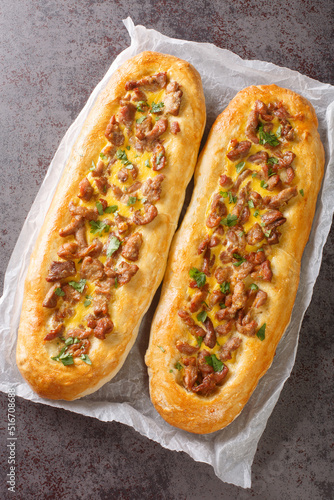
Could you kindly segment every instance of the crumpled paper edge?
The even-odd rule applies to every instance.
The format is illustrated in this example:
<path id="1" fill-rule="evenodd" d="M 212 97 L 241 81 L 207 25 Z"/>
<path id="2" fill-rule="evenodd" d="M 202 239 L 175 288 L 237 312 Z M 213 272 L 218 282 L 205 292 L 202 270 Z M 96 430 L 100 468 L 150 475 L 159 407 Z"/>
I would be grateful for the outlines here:
<path id="1" fill-rule="evenodd" d="M 140 413 L 127 402 L 107 406 L 105 401 L 92 401 L 86 398 L 75 402 L 51 401 L 41 399 L 23 382 L 13 383 L 13 378 L 9 381 L 5 371 L 1 372 L 0 390 L 6 392 L 9 385 L 16 386 L 18 395 L 27 399 L 91 416 L 104 421 L 114 420 L 132 426 L 141 434 L 157 442 L 168 449 L 187 452 L 193 459 L 211 464 L 217 476 L 224 481 L 246 488 L 251 486 L 251 466 L 258 442 L 279 396 L 281 390 L 293 367 L 298 343 L 299 330 L 305 312 L 311 300 L 314 282 L 320 268 L 323 247 L 328 236 L 334 207 L 330 196 L 334 186 L 332 171 L 333 160 L 327 166 L 322 190 L 319 196 L 315 218 L 309 242 L 305 250 L 302 263 L 301 280 L 291 322 L 285 336 L 284 341 L 280 343 L 273 363 L 266 376 L 262 378 L 249 403 L 238 418 L 227 429 L 205 436 L 194 436 L 174 428 L 165 423 L 155 411 Z M 34 242 L 37 236 L 39 226 L 36 222 L 41 216 L 39 208 L 43 204 L 50 205 L 55 189 L 54 172 L 51 183 L 51 172 L 59 157 L 69 151 L 79 131 L 77 123 L 85 119 L 99 92 L 103 89 L 111 75 L 120 65 L 122 61 L 144 50 L 159 50 L 159 44 L 169 44 L 169 53 L 186 58 L 187 48 L 194 44 L 199 48 L 206 46 L 217 52 L 235 69 L 241 71 L 246 67 L 254 69 L 254 80 L 248 84 L 265 83 L 269 76 L 280 86 L 285 80 L 294 78 L 296 91 L 302 92 L 307 82 L 309 91 L 316 90 L 320 86 L 333 94 L 333 87 L 305 77 L 294 71 L 261 61 L 246 61 L 226 49 L 219 49 L 211 44 L 204 44 L 172 39 L 153 30 L 134 25 L 131 19 L 127 18 L 124 23 L 131 37 L 131 45 L 116 58 L 105 76 L 92 93 L 85 106 L 62 140 L 27 218 L 11 257 L 5 277 L 4 294 L 0 301 L 0 311 L 4 318 L 2 331 L 4 339 L 9 336 L 8 346 L 4 360 L 11 368 L 17 381 L 22 380 L 17 368 L 12 366 L 12 361 L 15 357 L 16 338 L 10 333 L 18 327 L 12 321 L 13 312 L 20 309 L 24 290 L 18 286 L 24 278 Z M 30 249 L 24 255 L 19 275 L 12 271 L 12 264 L 22 253 L 22 244 Z M 236 449 L 235 440 L 250 422 L 253 431 L 243 436 L 243 445 Z M 334 129 L 334 102 L 328 106 L 326 117 L 328 123 L 332 123 Z M 325 145 L 326 153 L 333 150 L 333 136 L 329 132 Z M 270 398 L 263 397 L 263 389 L 270 384 Z M 200 61 L 190 60 L 195 67 L 200 68 Z M 265 405 L 268 415 L 263 419 L 262 410 Z M 231 97 L 227 90 L 225 99 L 227 104 Z M 299 309 L 303 303 L 303 311 L 297 315 L 295 311 Z M 323 133 L 327 132 L 324 123 L 320 123 Z M 308 264 L 312 255 L 312 272 Z M 226 457 L 234 457 L 230 464 Z M 315 95 L 313 105 L 317 108 Z M 236 89 L 230 89 L 232 93 L 236 93 Z M 59 168 L 58 180 L 62 172 Z"/>

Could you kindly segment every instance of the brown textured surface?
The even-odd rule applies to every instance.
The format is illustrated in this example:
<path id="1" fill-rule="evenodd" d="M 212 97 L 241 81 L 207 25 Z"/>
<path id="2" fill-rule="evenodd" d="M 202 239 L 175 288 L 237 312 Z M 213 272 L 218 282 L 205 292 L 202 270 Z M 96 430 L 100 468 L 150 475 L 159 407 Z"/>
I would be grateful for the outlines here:
<path id="1" fill-rule="evenodd" d="M 2 256 L 0 273 L 2 278 L 17 237 L 49 164 L 64 133 L 82 108 L 92 90 L 105 73 L 113 58 L 129 44 L 129 38 L 121 20 L 130 14 L 134 21 L 159 30 L 169 36 L 209 42 L 234 51 L 242 57 L 260 59 L 284 65 L 325 82 L 334 83 L 332 58 L 333 32 L 332 27 L 333 11 L 331 1 L 292 0 L 287 4 L 236 0 L 204 2 L 199 0 L 169 1 L 91 1 L 39 0 L 35 2 L 3 0 L 1 28 L 3 42 L 0 54 L 2 86 L 1 141 L 2 174 L 0 247 Z M 314 292 L 312 302 L 304 318 L 295 367 L 283 390 L 259 444 L 252 471 L 253 487 L 248 491 L 220 482 L 209 465 L 194 462 L 187 454 L 168 451 L 121 424 L 103 422 L 22 400 L 17 401 L 17 498 L 108 499 L 238 499 L 330 499 L 333 495 L 330 458 L 332 443 L 331 385 L 333 370 L 330 341 L 333 324 L 334 234 L 333 229 L 324 251 L 322 267 Z M 1 430 L 1 498 L 5 498 L 6 450 L 3 430 Z M 7 399 L 1 394 L 2 426 L 6 425 L 5 414 Z"/>

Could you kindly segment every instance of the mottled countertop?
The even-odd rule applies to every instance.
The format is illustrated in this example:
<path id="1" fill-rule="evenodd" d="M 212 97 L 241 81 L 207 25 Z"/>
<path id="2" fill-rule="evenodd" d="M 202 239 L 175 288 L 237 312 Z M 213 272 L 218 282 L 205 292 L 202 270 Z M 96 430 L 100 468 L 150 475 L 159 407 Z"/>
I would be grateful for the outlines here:
<path id="1" fill-rule="evenodd" d="M 154 28 L 168 36 L 212 43 L 231 50 L 244 58 L 265 60 L 287 67 L 324 82 L 334 84 L 333 59 L 333 3 L 329 0 L 293 0 L 282 2 L 184 0 L 179 2 L 167 0 L 129 0 L 125 1 L 79 0 L 3 0 L 1 7 L 1 43 L 0 52 L 2 90 L 1 127 L 2 188 L 0 198 L 1 223 L 0 230 L 1 257 L 0 274 L 2 291 L 4 273 L 21 228 L 59 142 L 118 53 L 129 45 L 129 37 L 121 20 L 130 15 L 135 23 Z M 313 499 L 333 499 L 333 473 L 330 463 L 330 452 L 333 446 L 333 422 L 331 385 L 333 370 L 330 339 L 333 328 L 334 230 L 332 230 L 324 250 L 321 271 L 314 290 L 313 298 L 302 325 L 296 363 L 259 443 L 252 470 L 252 489 L 246 490 L 221 482 L 208 464 L 194 462 L 187 454 L 166 450 L 123 424 L 106 423 L 62 410 L 16 398 L 17 432 L 17 470 L 16 495 L 6 492 L 7 456 L 5 437 L 7 396 L 0 394 L 2 414 L 0 458 L 2 466 L 1 498 L 37 499 L 164 499 L 168 500 L 237 499 Z"/>

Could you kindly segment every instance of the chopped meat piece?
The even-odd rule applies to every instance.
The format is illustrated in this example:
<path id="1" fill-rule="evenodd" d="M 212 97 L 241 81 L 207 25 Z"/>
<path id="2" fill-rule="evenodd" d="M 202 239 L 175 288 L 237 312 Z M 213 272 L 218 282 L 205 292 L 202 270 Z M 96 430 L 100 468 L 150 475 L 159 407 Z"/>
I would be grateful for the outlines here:
<path id="1" fill-rule="evenodd" d="M 249 141 L 243 141 L 239 142 L 237 141 L 232 150 L 229 151 L 226 156 L 232 161 L 235 161 L 240 159 L 246 157 L 251 147 L 251 142 Z"/>
<path id="2" fill-rule="evenodd" d="M 107 334 L 111 333 L 114 327 L 113 323 L 109 317 L 104 317 L 99 319 L 98 319 L 96 327 L 94 329 L 94 336 L 99 339 L 103 340 L 105 339 Z"/>
<path id="3" fill-rule="evenodd" d="M 266 105 L 262 101 L 258 100 L 255 103 L 255 109 L 261 116 L 263 120 L 267 121 L 271 121 L 273 120 L 273 116 L 270 113 Z"/>
<path id="4" fill-rule="evenodd" d="M 208 247 L 210 240 L 210 236 L 211 235 L 207 234 L 204 239 L 200 244 L 198 248 L 198 253 L 199 255 L 205 251 Z"/>
<path id="5" fill-rule="evenodd" d="M 131 194 L 135 193 L 141 188 L 142 184 L 141 182 L 137 181 L 128 187 L 126 192 L 127 194 Z"/>
<path id="6" fill-rule="evenodd" d="M 178 135 L 176 134 L 180 132 L 180 127 L 178 122 L 177 121 L 173 121 L 171 124 L 170 129 L 172 134 L 176 135 Z"/>
<path id="7" fill-rule="evenodd" d="M 264 235 L 260 225 L 256 222 L 251 228 L 247 234 L 246 237 L 247 243 L 250 245 L 255 245 L 260 242 L 264 239 Z"/>
<path id="8" fill-rule="evenodd" d="M 68 261 L 53 261 L 50 267 L 48 276 L 46 277 L 46 281 L 50 282 L 54 282 L 68 277 L 76 275 L 76 270 L 75 263 L 70 260 Z"/>
<path id="9" fill-rule="evenodd" d="M 263 263 L 258 266 L 256 266 L 255 270 L 251 273 L 251 277 L 254 279 L 261 279 L 265 281 L 271 281 L 273 274 L 271 268 L 270 261 L 266 259 Z"/>
<path id="10" fill-rule="evenodd" d="M 238 316 L 236 323 L 236 327 L 238 332 L 250 337 L 254 336 L 256 332 L 257 327 L 257 323 L 256 321 L 251 319 L 251 316 L 249 312 L 245 317 L 243 311 L 239 311 Z"/>
<path id="11" fill-rule="evenodd" d="M 198 375 L 198 370 L 196 366 L 196 362 L 195 358 L 190 358 L 195 360 L 195 364 L 189 364 L 189 365 L 185 367 L 183 381 L 184 387 L 189 391 L 191 391 L 197 379 Z"/>
<path id="12" fill-rule="evenodd" d="M 89 181 L 86 176 L 79 184 L 79 192 L 78 197 L 86 201 L 89 201 L 93 195 L 94 194 L 94 190 Z"/>
<path id="13" fill-rule="evenodd" d="M 71 221 L 68 225 L 63 228 L 59 230 L 59 234 L 61 237 L 65 237 L 73 234 L 81 227 L 85 224 L 85 219 L 81 216 L 75 216 L 74 218 L 73 216 Z"/>
<path id="14" fill-rule="evenodd" d="M 293 168 L 292 167 L 288 167 L 286 170 L 286 177 L 285 181 L 287 184 L 291 184 L 295 176 L 295 173 Z"/>
<path id="15" fill-rule="evenodd" d="M 207 332 L 203 340 L 204 343 L 207 347 L 212 348 L 216 345 L 216 333 L 211 320 L 208 316 L 204 322 L 205 330 L 206 328 Z"/>
<path id="16" fill-rule="evenodd" d="M 120 146 L 124 144 L 124 136 L 114 115 L 111 118 L 109 123 L 106 129 L 105 135 L 107 139 L 111 142 L 112 145 L 116 146 Z"/>
<path id="17" fill-rule="evenodd" d="M 210 353 L 206 350 L 204 349 L 199 352 L 197 360 L 198 365 L 198 369 L 199 369 L 203 377 L 204 377 L 210 373 L 211 373 L 215 372 L 212 366 L 208 364 L 206 358 L 210 356 Z"/>
<path id="18" fill-rule="evenodd" d="M 283 190 L 279 193 L 278 194 L 271 197 L 265 197 L 263 201 L 264 201 L 264 204 L 270 208 L 277 209 L 281 206 L 287 203 L 291 199 L 296 196 L 297 196 L 298 192 L 296 186 L 292 187 L 290 187 Z"/>
<path id="19" fill-rule="evenodd" d="M 185 342 L 177 341 L 176 343 L 176 347 L 182 354 L 191 355 L 196 353 L 199 349 L 199 347 L 193 346 Z"/>
<path id="20" fill-rule="evenodd" d="M 242 211 L 239 218 L 239 224 L 242 225 L 246 224 L 246 221 L 247 223 L 249 219 L 251 214 L 248 206 L 245 206 Z"/>
<path id="21" fill-rule="evenodd" d="M 266 151 L 262 150 L 260 151 L 259 151 L 253 155 L 250 156 L 247 160 L 250 162 L 258 164 L 262 164 L 262 163 L 266 164 L 268 160 L 268 154 Z"/>
<path id="22" fill-rule="evenodd" d="M 137 272 L 139 268 L 137 265 L 133 264 L 128 264 L 127 262 L 123 261 L 122 261 L 117 270 L 117 276 L 118 284 L 121 286 L 128 283 Z"/>
<path id="23" fill-rule="evenodd" d="M 189 309 L 191 313 L 197 312 L 199 310 L 203 303 L 205 301 L 208 294 L 208 292 L 206 291 L 197 291 L 193 297 L 192 298 L 189 305 Z"/>
<path id="24" fill-rule="evenodd" d="M 137 88 L 135 88 L 132 95 L 131 100 L 136 103 L 141 101 L 141 106 L 143 110 L 144 103 L 146 103 L 147 99 L 147 97 L 145 93 L 141 90 Z M 148 107 L 147 104 L 146 106 Z"/>
<path id="25" fill-rule="evenodd" d="M 183 93 L 180 89 L 179 85 L 176 81 L 172 81 L 167 85 L 165 94 L 164 105 L 164 110 L 166 114 L 168 113 L 176 117 L 179 113 L 179 110 Z"/>
<path id="26" fill-rule="evenodd" d="M 56 322 L 62 322 L 65 318 L 73 316 L 74 312 L 74 311 L 72 308 L 68 307 L 68 304 L 64 302 L 64 304 L 63 302 L 58 310 L 57 309 L 54 315 L 54 318 Z"/>
<path id="27" fill-rule="evenodd" d="M 87 325 L 90 329 L 94 329 L 96 327 L 97 321 L 97 320 L 93 314 L 89 314 L 85 317 L 87 324 Z"/>
<path id="28" fill-rule="evenodd" d="M 66 353 L 71 355 L 74 357 L 79 357 L 83 355 L 81 354 L 86 354 L 89 350 L 90 345 L 90 341 L 88 339 L 84 339 L 79 342 L 80 343 L 73 344 L 67 349 Z"/>
<path id="29" fill-rule="evenodd" d="M 242 343 L 242 339 L 237 337 L 231 337 L 220 349 L 218 353 L 218 356 L 221 361 L 226 361 L 231 359 L 232 358 L 231 353 L 232 352 L 236 350 L 241 344 Z"/>
<path id="30" fill-rule="evenodd" d="M 221 284 L 229 281 L 233 273 L 233 271 L 231 267 L 218 267 L 215 272 L 214 275 L 218 283 Z"/>
<path id="31" fill-rule="evenodd" d="M 142 214 L 140 210 L 138 210 L 134 212 L 132 220 L 134 224 L 139 225 L 145 225 L 149 223 L 154 220 L 154 218 L 158 215 L 158 211 L 156 207 L 153 205 L 145 202 L 144 207 L 144 215 Z"/>
<path id="32" fill-rule="evenodd" d="M 74 259 L 78 257 L 77 253 L 78 251 L 78 243 L 74 241 L 73 242 L 63 243 L 65 244 L 61 245 L 57 253 L 59 257 L 65 260 L 70 260 Z"/>
<path id="33" fill-rule="evenodd" d="M 73 338 L 84 339 L 89 337 L 92 333 L 91 329 L 86 330 L 81 324 L 79 327 L 73 328 L 67 331 L 66 336 L 66 338 L 72 337 Z"/>
<path id="34" fill-rule="evenodd" d="M 238 253 L 243 253 L 247 244 L 245 234 L 240 226 L 236 226 L 233 228 L 229 229 L 227 233 L 228 247 L 228 251 L 233 254 L 233 253 L 237 252 Z"/>
<path id="35" fill-rule="evenodd" d="M 218 325 L 216 329 L 216 333 L 220 336 L 225 336 L 229 333 L 231 332 L 235 322 L 233 321 L 235 320 L 231 319 L 222 325 Z"/>
<path id="36" fill-rule="evenodd" d="M 207 219 L 206 223 L 207 227 L 212 228 L 219 225 L 220 221 L 221 221 L 222 217 L 226 215 L 227 211 L 226 207 L 219 193 L 215 193 L 213 199 L 211 206 L 211 211 Z"/>
<path id="37" fill-rule="evenodd" d="M 281 233 L 277 230 L 273 229 L 275 230 L 271 230 L 269 236 L 267 236 L 267 241 L 269 245 L 279 244 L 279 239 L 281 235 Z"/>
<path id="38" fill-rule="evenodd" d="M 61 336 L 63 333 L 65 328 L 63 323 L 59 323 L 54 329 L 50 330 L 50 332 L 46 335 L 44 339 L 45 341 L 49 341 Z"/>
<path id="39" fill-rule="evenodd" d="M 218 321 L 229 320 L 233 320 L 235 317 L 236 313 L 237 312 L 229 307 L 225 307 L 225 308 L 219 310 L 216 314 L 216 318 Z M 225 306 L 227 305 L 225 302 Z"/>
<path id="40" fill-rule="evenodd" d="M 141 233 L 136 232 L 132 235 L 129 238 L 126 242 L 122 249 L 121 255 L 125 258 L 132 261 L 137 261 L 139 257 L 139 251 L 143 241 L 143 238 Z"/>
<path id="41" fill-rule="evenodd" d="M 105 169 L 105 163 L 101 160 L 100 159 L 95 167 L 92 171 L 92 175 L 95 179 L 96 178 L 103 176 Z"/>
<path id="42" fill-rule="evenodd" d="M 219 234 L 213 234 L 211 238 L 209 243 L 209 247 L 211 248 L 215 247 L 220 244 L 221 241 L 218 235 Z M 221 225 L 221 229 L 224 231 L 223 227 Z"/>
<path id="43" fill-rule="evenodd" d="M 286 222 L 286 218 L 283 215 L 279 210 L 270 210 L 266 212 L 261 216 L 262 222 L 265 226 L 267 230 L 270 230 L 283 224 Z"/>
<path id="44" fill-rule="evenodd" d="M 115 197 L 118 201 L 120 201 L 124 195 L 122 189 L 117 186 L 113 184 L 111 184 L 111 188 Z"/>
<path id="45" fill-rule="evenodd" d="M 244 308 L 247 302 L 247 294 L 245 289 L 245 285 L 243 281 L 238 281 L 235 286 L 234 289 L 232 296 L 232 306 L 234 310 L 235 311 Z"/>
<path id="46" fill-rule="evenodd" d="M 142 121 L 138 122 L 136 122 L 135 131 L 136 138 L 142 141 L 146 138 L 146 136 L 152 129 L 153 124 L 151 115 L 147 115 Z"/>
<path id="47" fill-rule="evenodd" d="M 80 252 L 87 248 L 86 230 L 85 226 L 80 226 L 75 232 L 75 239 L 78 246 L 79 253 Z"/>
<path id="48" fill-rule="evenodd" d="M 121 234 L 125 233 L 130 229 L 131 223 L 127 217 L 120 215 L 122 214 L 117 213 L 115 216 L 115 220 L 117 227 L 119 233 Z"/>
<path id="49" fill-rule="evenodd" d="M 97 283 L 95 291 L 96 293 L 97 294 L 106 296 L 110 301 L 111 295 L 111 291 L 115 284 L 115 279 L 110 277 L 106 279 Z"/>
<path id="50" fill-rule="evenodd" d="M 224 174 L 222 174 L 219 179 L 219 183 L 221 187 L 227 188 L 233 185 L 233 180 L 231 178 Z"/>
<path id="51" fill-rule="evenodd" d="M 266 189 L 269 191 L 273 191 L 274 189 L 278 189 L 281 187 L 282 183 L 280 178 L 278 174 L 276 174 L 271 176 L 270 176 L 267 181 L 267 185 Z"/>
<path id="52" fill-rule="evenodd" d="M 69 204 L 69 210 L 73 217 L 74 216 L 80 216 L 90 221 L 92 220 L 96 221 L 97 220 L 99 215 L 98 212 L 97 208 L 90 209 L 86 207 L 78 205 L 76 205 L 71 201 Z"/>
<path id="53" fill-rule="evenodd" d="M 101 253 L 103 248 L 103 244 L 102 241 L 95 237 L 91 244 L 82 250 L 80 252 L 80 258 L 82 258 L 88 256 L 95 258 L 99 257 Z"/>
<path id="54" fill-rule="evenodd" d="M 237 279 L 241 280 L 242 279 L 246 278 L 252 271 L 254 266 L 251 262 L 243 262 L 237 269 Z"/>
<path id="55" fill-rule="evenodd" d="M 61 285 L 58 281 L 51 286 L 45 297 L 42 306 L 48 308 L 53 308 L 57 306 L 58 295 L 55 292 L 58 287 L 59 289 Z"/>
<path id="56" fill-rule="evenodd" d="M 117 176 L 120 181 L 122 183 L 127 181 L 129 174 L 129 170 L 124 167 L 118 171 Z"/>
<path id="57" fill-rule="evenodd" d="M 248 198 L 253 202 L 255 208 L 259 208 L 261 209 L 263 205 L 263 200 L 260 194 L 254 191 L 251 191 Z"/>
<path id="58" fill-rule="evenodd" d="M 100 294 L 98 294 L 93 297 L 93 306 L 94 314 L 97 318 L 100 317 L 106 316 L 108 314 L 108 310 L 109 298 L 104 295 Z"/>
<path id="59" fill-rule="evenodd" d="M 224 299 L 224 294 L 218 289 L 214 290 L 213 290 L 208 299 L 208 305 L 211 310 L 214 306 L 215 305 L 223 301 Z"/>
<path id="60" fill-rule="evenodd" d="M 197 325 L 193 319 L 188 312 L 181 309 L 181 310 L 177 311 L 179 316 L 182 320 L 190 329 L 191 334 L 197 337 L 195 338 L 200 337 L 204 338 L 206 334 L 205 330 Z"/>
<path id="61" fill-rule="evenodd" d="M 220 261 L 224 264 L 226 264 L 232 262 L 232 256 L 229 252 L 225 251 L 224 251 L 219 254 Z"/>
<path id="62" fill-rule="evenodd" d="M 166 161 L 165 150 L 164 146 L 160 143 L 158 142 L 154 148 L 152 159 L 153 169 L 153 171 L 159 171 L 163 169 L 166 165 Z"/>
<path id="63" fill-rule="evenodd" d="M 117 118 L 119 123 L 123 124 L 128 130 L 130 130 L 133 124 L 135 116 L 136 110 L 137 109 L 135 105 L 130 102 L 129 102 L 120 107 L 120 108 L 117 114 Z"/>
<path id="64" fill-rule="evenodd" d="M 105 195 L 107 192 L 110 186 L 110 185 L 106 177 L 102 176 L 100 177 L 95 179 L 96 186 L 100 192 L 100 193 Z"/>
<path id="65" fill-rule="evenodd" d="M 151 142 L 155 140 L 159 137 L 166 131 L 168 126 L 168 122 L 167 118 L 163 117 L 162 117 L 157 120 L 157 121 L 152 129 L 147 133 L 146 134 L 145 139 Z"/>
<path id="66" fill-rule="evenodd" d="M 296 156 L 293 152 L 289 151 L 287 151 L 283 153 L 283 157 L 279 159 L 278 164 L 278 168 L 283 169 L 281 168 L 286 168 L 290 167 L 292 163 Z"/>
<path id="67" fill-rule="evenodd" d="M 101 261 L 95 258 L 93 258 L 89 256 L 88 256 L 83 259 L 83 261 L 81 267 L 80 273 L 83 279 L 84 278 L 93 281 L 101 280 L 105 277 L 104 271 L 104 267 Z"/>
<path id="68" fill-rule="evenodd" d="M 126 82 L 125 86 L 125 90 L 129 91 L 130 90 L 141 87 L 143 90 L 148 91 L 154 92 L 165 87 L 167 82 L 167 76 L 166 72 L 161 72 L 156 74 L 144 77 L 140 80 L 136 81 L 130 81 Z"/>
<path id="69" fill-rule="evenodd" d="M 254 301 L 252 305 L 252 307 L 258 308 L 265 304 L 265 303 L 267 300 L 267 293 L 262 290 L 258 290 Z"/>
<path id="70" fill-rule="evenodd" d="M 207 248 L 204 254 L 203 259 L 202 272 L 204 272 L 207 276 L 211 276 L 211 272 L 210 270 L 213 265 L 214 265 L 215 260 L 215 256 L 214 254 L 211 258 L 211 249 L 209 248 Z"/>
<path id="71" fill-rule="evenodd" d="M 65 294 L 62 299 L 72 305 L 78 302 L 81 298 L 81 294 L 71 286 L 67 284 L 66 284 L 62 286 L 62 290 Z"/>
<path id="72" fill-rule="evenodd" d="M 237 179 L 234 183 L 231 189 L 232 194 L 235 196 L 241 184 L 248 176 L 252 174 L 252 170 L 248 169 L 246 169 L 239 175 Z"/>
<path id="73" fill-rule="evenodd" d="M 195 387 L 192 388 L 193 392 L 199 393 L 203 395 L 208 395 L 213 392 L 214 392 L 217 386 L 226 376 L 229 370 L 227 366 L 225 365 L 221 371 L 212 373 L 204 377 L 202 383 Z"/>
<path id="74" fill-rule="evenodd" d="M 253 143 L 258 144 L 259 140 L 257 136 L 257 129 L 259 122 L 258 116 L 258 112 L 255 109 L 251 110 L 251 111 L 248 116 L 246 127 L 246 135 Z"/>

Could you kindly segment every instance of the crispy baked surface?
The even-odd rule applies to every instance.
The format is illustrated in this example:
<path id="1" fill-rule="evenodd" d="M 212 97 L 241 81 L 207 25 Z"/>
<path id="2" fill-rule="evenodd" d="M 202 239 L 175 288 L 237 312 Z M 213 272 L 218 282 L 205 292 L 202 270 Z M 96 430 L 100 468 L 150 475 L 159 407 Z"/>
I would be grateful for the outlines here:
<path id="1" fill-rule="evenodd" d="M 195 170 L 195 189 L 184 220 L 172 243 L 160 301 L 154 317 L 146 360 L 150 381 L 150 393 L 153 404 L 162 417 L 171 425 L 198 434 L 210 433 L 223 428 L 232 422 L 243 409 L 260 379 L 270 367 L 278 344 L 289 322 L 298 286 L 302 254 L 310 233 L 317 197 L 322 181 L 324 166 L 324 153 L 317 129 L 317 119 L 313 108 L 306 99 L 289 90 L 270 85 L 250 87 L 240 91 L 214 123 Z M 218 246 L 213 246 L 206 258 L 209 270 L 204 278 L 209 286 L 209 293 L 190 281 L 189 270 L 195 268 L 202 273 L 204 268 L 203 253 L 199 250 L 207 236 L 211 237 L 218 228 L 207 228 L 206 222 L 213 213 L 213 193 L 220 193 L 229 216 L 235 213 L 237 200 L 230 197 L 240 198 L 242 192 L 248 201 L 249 217 L 240 229 L 240 240 L 246 239 L 247 247 L 237 246 L 229 264 L 222 263 L 220 252 L 233 247 L 230 240 L 236 221 L 230 218 L 231 226 L 227 224 L 226 212 L 218 221 L 218 227 L 224 226 L 224 233 Z M 243 293 L 248 301 L 252 294 L 252 288 L 268 295 L 261 307 L 253 308 L 251 318 L 256 326 L 248 335 L 243 333 L 242 319 L 248 306 L 240 313 L 237 304 L 233 312 L 235 287 L 241 270 L 261 248 L 265 250 L 265 255 L 271 266 L 272 278 L 262 279 L 248 274 L 242 281 Z M 279 227 L 280 234 L 274 229 L 252 246 L 247 242 L 248 233 L 255 223 L 263 221 L 262 215 L 270 210 L 270 205 L 253 205 L 251 191 L 255 191 L 263 198 L 277 195 L 284 188 L 294 189 L 294 195 L 287 203 L 277 207 L 287 221 Z M 257 144 L 250 140 L 249 119 L 257 101 L 261 101 L 267 108 L 270 102 L 277 112 L 274 118 L 266 117 L 272 128 L 270 133 L 280 138 L 278 148 L 267 143 Z M 211 375 L 222 374 L 222 379 L 209 392 L 205 383 L 205 373 L 199 371 L 198 345 L 207 351 L 207 362 L 212 364 L 212 355 L 223 360 Z M 218 336 L 217 325 L 227 325 L 225 320 L 217 321 L 216 312 L 227 310 L 224 303 L 210 307 L 213 288 L 217 291 L 224 290 L 222 301 L 230 299 L 233 326 L 225 336 Z M 279 169 L 278 173 L 284 180 L 277 179 L 278 184 L 268 191 L 269 178 L 277 172 L 268 170 L 268 166 L 275 168 L 282 167 L 276 160 L 282 159 L 287 151 L 293 152 L 295 156 L 292 162 L 286 162 L 292 170 Z M 217 344 L 210 349 L 198 332 L 200 327 L 206 334 L 205 314 L 210 318 L 216 333 Z M 237 169 L 249 169 L 253 172 L 241 183 L 239 191 L 229 194 L 225 184 L 227 175 L 233 183 L 232 190 L 238 176 Z M 236 147 L 238 141 L 250 141 L 250 148 L 243 157 L 231 161 L 226 155 Z M 232 268 L 230 278 L 219 285 L 215 279 L 215 272 L 218 266 Z M 263 150 L 267 152 L 267 162 L 249 161 L 249 157 Z M 223 347 L 231 338 L 238 339 L 236 348 L 226 355 Z M 194 306 L 193 298 L 199 287 L 204 293 L 200 307 Z M 185 342 L 197 351 L 192 356 L 181 351 Z M 289 139 L 280 135 L 285 122 L 285 133 L 294 128 Z M 260 123 L 265 124 L 265 112 L 256 114 Z M 287 113 L 285 121 L 277 118 L 283 110 L 282 105 Z M 280 239 L 277 244 L 268 244 L 270 236 Z M 214 254 L 214 265 L 208 263 Z M 179 311 L 185 318 L 185 322 L 180 318 Z M 192 370 L 198 370 L 191 379 Z M 231 287 L 231 294 L 225 289 Z"/>
<path id="2" fill-rule="evenodd" d="M 143 52 L 125 63 L 111 78 L 105 90 L 100 94 L 89 115 L 75 144 L 42 227 L 32 255 L 25 284 L 25 291 L 17 345 L 17 364 L 23 376 L 39 395 L 46 398 L 72 400 L 95 391 L 114 376 L 121 367 L 136 338 L 141 320 L 148 307 L 163 276 L 170 244 L 184 199 L 186 187 L 193 173 L 205 124 L 205 104 L 200 75 L 190 64 L 175 57 L 153 52 Z M 46 280 L 52 261 L 61 261 L 57 253 L 63 242 L 75 242 L 73 236 L 59 237 L 59 230 L 71 222 L 71 215 L 68 208 L 71 201 L 92 209 L 101 194 L 96 189 L 91 171 L 101 159 L 101 152 L 108 144 L 105 133 L 111 118 L 120 109 L 120 101 L 126 95 L 125 84 L 129 81 L 136 81 L 163 72 L 167 73 L 167 83 L 177 81 L 183 93 L 178 116 L 167 114 L 168 128 L 159 140 L 164 147 L 166 162 L 161 196 L 154 204 L 159 213 L 150 223 L 138 226 L 143 237 L 138 262 L 139 269 L 128 283 L 112 288 L 108 314 L 112 320 L 114 327 L 104 340 L 94 336 L 90 337 L 89 364 L 79 357 L 73 357 L 70 366 L 51 358 L 58 356 L 68 329 L 80 326 L 92 306 L 83 305 L 84 296 L 75 307 L 75 315 L 64 320 L 65 332 L 50 341 L 44 340 L 50 330 L 54 309 L 42 305 L 51 285 Z M 126 141 L 121 147 L 133 164 L 140 161 L 138 181 L 143 183 L 162 172 L 144 166 L 144 158 L 150 158 L 152 168 L 152 152 L 146 152 L 137 160 L 135 147 Z M 140 197 L 125 204 L 114 198 L 110 188 L 104 198 L 109 206 L 117 204 L 122 215 L 133 218 L 135 208 L 142 214 L 145 200 L 140 203 Z M 93 199 L 85 204 L 77 198 L 80 183 L 86 175 L 94 189 Z M 114 164 L 110 163 L 109 182 L 123 186 L 116 177 L 118 171 L 130 164 L 120 160 L 117 152 Z M 73 259 L 78 270 L 76 275 L 63 280 L 57 292 L 63 295 L 63 286 L 71 280 L 79 281 L 82 276 L 79 265 L 80 259 Z M 151 107 L 157 94 L 142 86 Z M 90 297 L 96 284 L 87 281 L 83 295 Z M 171 122 L 177 120 L 180 131 L 171 133 Z M 93 241 L 86 220 L 88 244 Z M 137 108 L 135 117 L 140 126 L 140 115 Z M 109 235 L 101 234 L 103 245 Z M 158 88 L 158 97 L 163 98 L 164 92 Z M 57 300 L 58 305 L 64 299 L 61 295 Z M 113 221 L 114 213 L 106 216 Z"/>

